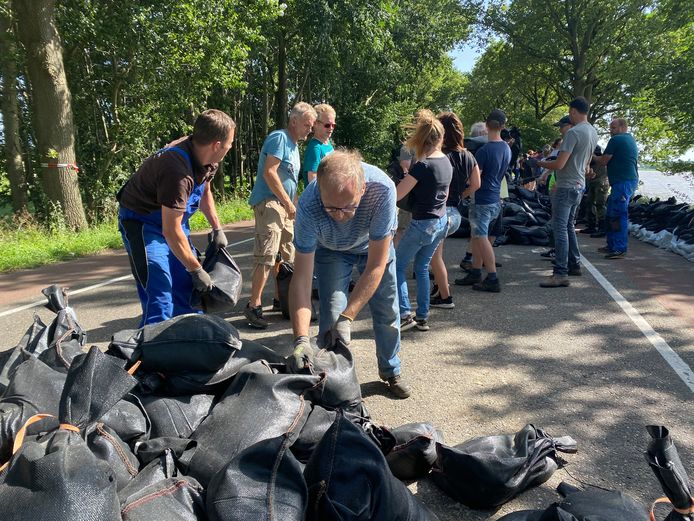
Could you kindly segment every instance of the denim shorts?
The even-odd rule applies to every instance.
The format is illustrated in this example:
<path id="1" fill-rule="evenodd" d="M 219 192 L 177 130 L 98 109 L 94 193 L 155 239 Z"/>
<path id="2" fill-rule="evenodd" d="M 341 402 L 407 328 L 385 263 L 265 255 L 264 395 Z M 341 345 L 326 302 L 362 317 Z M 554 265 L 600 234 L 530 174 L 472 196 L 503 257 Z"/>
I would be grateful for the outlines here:
<path id="1" fill-rule="evenodd" d="M 490 224 L 500 213 L 500 203 L 496 203 L 483 205 L 479 205 L 471 202 L 469 206 L 469 218 L 471 229 L 471 237 L 487 237 L 489 234 L 489 228 Z"/>
<path id="2" fill-rule="evenodd" d="M 461 215 L 459 211 L 456 207 L 451 206 L 447 206 L 446 208 L 448 220 L 447 228 L 445 236 L 447 237 L 456 232 L 461 224 Z"/>

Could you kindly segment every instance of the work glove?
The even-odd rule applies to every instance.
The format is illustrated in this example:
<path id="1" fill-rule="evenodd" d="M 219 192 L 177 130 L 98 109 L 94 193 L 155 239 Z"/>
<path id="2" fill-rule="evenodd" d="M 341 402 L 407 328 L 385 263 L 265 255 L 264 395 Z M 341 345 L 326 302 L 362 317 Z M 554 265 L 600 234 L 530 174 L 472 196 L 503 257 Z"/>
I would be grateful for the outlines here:
<path id="1" fill-rule="evenodd" d="M 326 332 L 323 339 L 323 346 L 329 348 L 335 346 L 338 340 L 342 342 L 347 347 L 351 341 L 351 327 L 352 319 L 342 314 L 340 314 L 337 320 L 328 332 Z"/>
<path id="2" fill-rule="evenodd" d="M 291 373 L 295 373 L 310 372 L 313 365 L 313 360 L 315 353 L 308 336 L 299 336 L 294 341 L 294 352 L 286 359 L 288 368 Z"/>
<path id="3" fill-rule="evenodd" d="M 209 291 L 212 289 L 213 285 L 212 281 L 208 273 L 200 267 L 195 270 L 190 272 L 194 289 L 203 292 Z"/>
<path id="4" fill-rule="evenodd" d="M 226 247 L 228 244 L 227 238 L 224 231 L 221 229 L 216 229 L 211 232 L 208 236 L 209 242 L 213 243 L 217 250 Z"/>

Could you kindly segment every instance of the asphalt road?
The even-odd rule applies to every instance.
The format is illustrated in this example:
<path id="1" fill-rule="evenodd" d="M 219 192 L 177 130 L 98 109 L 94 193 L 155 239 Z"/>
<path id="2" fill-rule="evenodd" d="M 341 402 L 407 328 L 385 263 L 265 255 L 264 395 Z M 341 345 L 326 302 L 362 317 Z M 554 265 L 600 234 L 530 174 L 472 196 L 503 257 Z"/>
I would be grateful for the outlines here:
<path id="1" fill-rule="evenodd" d="M 680 378 L 638 326 L 586 268 L 582 278 L 572 278 L 571 288 L 542 289 L 537 286 L 543 275 L 549 274 L 549 264 L 538 256 L 542 248 L 505 246 L 495 249 L 503 288 L 500 294 L 477 293 L 468 288 L 453 286 L 455 310 L 432 310 L 430 332 L 409 331 L 403 334 L 402 354 L 403 372 L 415 390 L 410 400 L 393 400 L 378 381 L 367 307 L 354 325 L 353 348 L 366 405 L 377 423 L 393 427 L 412 421 L 429 421 L 441 429 L 449 446 L 476 436 L 513 433 L 529 422 L 556 436 L 570 435 L 579 443 L 579 454 L 563 456 L 569 463 L 544 485 L 526 492 L 497 511 L 473 511 L 445 496 L 427 479 L 411 489 L 444 520 L 495 520 L 505 513 L 526 508 L 543 508 L 560 497 L 553 490 L 562 480 L 577 485 L 577 479 L 626 492 L 646 504 L 663 494 L 642 456 L 648 441 L 645 424 L 668 425 L 688 469 L 694 477 L 694 391 Z M 37 313 L 49 321 L 52 314 L 39 306 L 15 312 L 17 308 L 43 299 L 39 289 L 52 283 L 69 286 L 76 293 L 69 299 L 88 335 L 89 344 L 106 345 L 114 331 L 136 327 L 140 310 L 125 255 L 117 252 L 38 269 L 0 275 L 0 351 L 13 347 Z M 610 262 L 595 252 L 601 241 L 581 238 L 584 255 L 646 322 L 663 342 L 679 356 L 685 367 L 694 368 L 694 265 L 675 255 L 632 240 L 629 258 Z M 250 330 L 239 311 L 226 317 L 244 337 L 257 340 L 285 353 L 292 339 L 288 322 L 270 313 L 271 327 L 265 331 Z M 252 228 L 244 222 L 230 228 L 231 250 L 249 281 Z M 454 238 L 447 242 L 445 255 L 452 279 L 459 274 L 457 266 L 468 241 Z M 118 281 L 84 292 L 85 287 L 123 277 Z"/>

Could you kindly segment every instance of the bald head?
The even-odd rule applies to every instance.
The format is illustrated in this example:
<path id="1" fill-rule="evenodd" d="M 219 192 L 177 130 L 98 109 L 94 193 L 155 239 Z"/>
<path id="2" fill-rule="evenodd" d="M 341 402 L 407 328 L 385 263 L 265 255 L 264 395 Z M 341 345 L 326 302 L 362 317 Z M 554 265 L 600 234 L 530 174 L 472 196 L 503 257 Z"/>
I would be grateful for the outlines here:
<path id="1" fill-rule="evenodd" d="M 625 133 L 628 131 L 628 127 L 626 119 L 622 118 L 614 118 L 609 125 L 609 130 L 611 135 L 616 135 Z"/>

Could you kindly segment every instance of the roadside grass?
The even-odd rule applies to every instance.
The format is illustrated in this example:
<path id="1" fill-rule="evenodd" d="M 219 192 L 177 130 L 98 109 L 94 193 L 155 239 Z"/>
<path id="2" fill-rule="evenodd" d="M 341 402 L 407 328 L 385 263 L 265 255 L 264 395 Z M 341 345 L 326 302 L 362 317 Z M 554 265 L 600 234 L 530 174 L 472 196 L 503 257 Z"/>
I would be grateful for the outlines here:
<path id="1" fill-rule="evenodd" d="M 73 232 L 66 230 L 57 230 L 51 231 L 34 224 L 17 225 L 8 220 L 0 223 L 0 272 L 6 272 L 33 267 L 95 254 L 110 249 L 118 249 L 122 247 L 121 237 L 115 220 L 92 226 L 83 232 Z M 244 199 L 229 199 L 216 203 L 217 211 L 221 221 L 225 224 L 253 218 L 253 212 Z M 192 231 L 206 230 L 209 226 L 201 212 L 197 212 L 190 221 Z"/>

